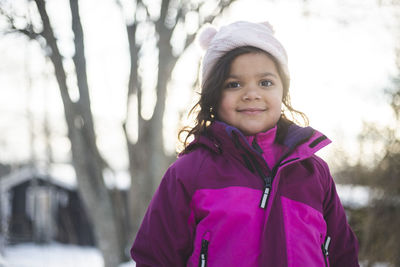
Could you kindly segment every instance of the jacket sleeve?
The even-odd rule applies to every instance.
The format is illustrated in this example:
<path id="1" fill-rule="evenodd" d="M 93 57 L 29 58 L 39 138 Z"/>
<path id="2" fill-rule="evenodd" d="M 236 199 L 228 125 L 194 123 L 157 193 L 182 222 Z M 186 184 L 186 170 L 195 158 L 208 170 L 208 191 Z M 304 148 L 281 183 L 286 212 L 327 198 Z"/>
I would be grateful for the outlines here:
<path id="1" fill-rule="evenodd" d="M 172 266 L 176 267 L 185 266 L 188 259 L 192 251 L 194 227 L 194 216 L 190 210 L 190 194 L 179 177 L 174 168 L 170 167 L 163 178 L 151 202 L 145 215 L 131 250 L 131 256 L 135 261 L 137 267 L 152 266 Z"/>
<path id="2" fill-rule="evenodd" d="M 325 162 L 324 167 L 326 176 L 327 188 L 324 203 L 324 215 L 327 225 L 327 235 L 332 238 L 328 250 L 329 255 L 328 258 L 330 267 L 352 267 L 359 266 L 358 259 L 358 242 L 355 235 L 351 229 L 347 221 L 345 212 L 337 193 L 335 184 L 329 172 L 328 167 Z"/>

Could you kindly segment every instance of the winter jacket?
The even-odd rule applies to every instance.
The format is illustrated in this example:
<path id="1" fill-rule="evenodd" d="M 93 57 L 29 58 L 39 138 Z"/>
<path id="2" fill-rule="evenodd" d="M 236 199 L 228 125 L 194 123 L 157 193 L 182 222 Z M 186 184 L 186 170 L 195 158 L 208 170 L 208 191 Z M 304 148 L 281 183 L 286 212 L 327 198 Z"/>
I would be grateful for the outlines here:
<path id="1" fill-rule="evenodd" d="M 300 267 L 323 266 L 359 266 L 357 258 L 358 250 L 357 241 L 347 222 L 344 210 L 336 192 L 335 186 L 326 163 L 314 153 L 331 142 L 325 136 L 310 127 L 303 128 L 280 120 L 278 127 L 278 134 L 274 141 L 281 149 L 275 165 L 269 167 L 257 142 L 257 135 L 251 144 L 238 130 L 221 122 L 214 122 L 209 126 L 207 134 L 198 138 L 188 146 L 188 152 L 180 157 L 166 172 L 148 208 L 131 250 L 131 255 L 138 267 L 147 266 L 208 266 L 265 266 L 269 267 L 292 266 Z"/>

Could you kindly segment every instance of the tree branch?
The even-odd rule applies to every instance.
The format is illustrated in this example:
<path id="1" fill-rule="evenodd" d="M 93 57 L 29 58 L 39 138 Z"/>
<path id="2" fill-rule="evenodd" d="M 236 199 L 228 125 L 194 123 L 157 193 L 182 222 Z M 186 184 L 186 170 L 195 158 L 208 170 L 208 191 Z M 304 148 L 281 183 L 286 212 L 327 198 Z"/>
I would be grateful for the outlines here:
<path id="1" fill-rule="evenodd" d="M 143 2 L 142 0 L 137 0 L 137 7 L 140 6 L 142 6 L 146 11 L 147 18 L 150 18 L 151 16 L 151 15 L 148 8 Z"/>
<path id="2" fill-rule="evenodd" d="M 160 16 L 157 22 L 156 21 L 156 26 L 159 30 L 161 27 L 159 26 L 165 26 L 165 22 L 168 12 L 170 0 L 162 0 L 161 7 Z"/>
<path id="3" fill-rule="evenodd" d="M 32 23 L 28 22 L 28 20 L 26 17 L 22 17 L 27 21 L 27 26 L 23 28 L 19 28 L 15 23 L 15 18 L 14 20 L 15 15 L 12 15 L 8 13 L 0 6 L 0 15 L 6 18 L 7 21 L 9 25 L 9 29 L 8 30 L 3 32 L 5 34 L 9 34 L 18 33 L 22 34 L 27 37 L 31 40 L 38 40 L 41 36 L 41 34 L 39 33 L 34 32 Z"/>
<path id="4" fill-rule="evenodd" d="M 207 23 L 212 23 L 216 16 L 225 11 L 233 2 L 238 1 L 236 0 L 229 0 L 227 1 L 220 1 L 223 3 L 220 5 L 218 5 L 216 9 L 211 13 L 212 15 L 207 16 L 204 20 L 200 20 L 199 23 L 199 25 L 203 25 Z M 184 46 L 184 50 L 194 41 L 196 34 L 196 33 L 192 34 L 187 35 L 186 41 Z M 191 11 L 196 11 L 198 14 L 200 11 L 201 5 L 200 5 L 194 10 Z"/>
<path id="5" fill-rule="evenodd" d="M 74 35 L 74 44 L 75 52 L 73 58 L 73 60 L 76 71 L 78 87 L 80 96 L 79 101 L 80 105 L 86 109 L 88 114 L 91 114 L 90 107 L 89 87 L 87 82 L 86 59 L 85 60 L 84 43 L 83 31 L 80 18 L 78 0 L 70 0 L 70 6 L 72 18 L 72 28 Z M 90 117 L 86 118 L 90 124 L 92 120 Z M 87 115 L 86 113 L 82 115 Z"/>
<path id="6" fill-rule="evenodd" d="M 38 9 L 43 25 L 43 30 L 40 34 L 46 41 L 47 45 L 51 50 L 50 58 L 54 66 L 57 81 L 60 87 L 60 90 L 65 109 L 66 112 L 70 112 L 73 110 L 72 105 L 73 104 L 69 94 L 66 79 L 66 73 L 62 63 L 62 57 L 57 45 L 57 41 L 54 35 L 46 9 L 44 0 L 34 0 Z M 67 114 L 66 118 L 73 117 Z"/>
<path id="7" fill-rule="evenodd" d="M 211 13 L 212 15 L 207 16 L 203 22 L 202 24 L 211 23 L 216 17 L 218 15 L 224 12 L 233 2 L 238 1 L 236 0 L 226 0 L 228 1 L 221 0 L 219 5 L 217 5 L 216 9 Z"/>

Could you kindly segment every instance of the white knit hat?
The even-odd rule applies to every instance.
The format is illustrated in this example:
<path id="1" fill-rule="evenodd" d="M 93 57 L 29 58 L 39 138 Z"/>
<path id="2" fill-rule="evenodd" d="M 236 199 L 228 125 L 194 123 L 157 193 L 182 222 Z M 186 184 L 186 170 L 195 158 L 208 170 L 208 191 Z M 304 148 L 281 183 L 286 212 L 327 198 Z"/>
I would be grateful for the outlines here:
<path id="1" fill-rule="evenodd" d="M 256 23 L 241 21 L 240 21 L 221 27 L 219 31 L 209 24 L 205 25 L 199 33 L 197 37 L 199 43 L 202 48 L 206 50 L 202 63 L 202 82 L 206 81 L 210 73 L 210 72 L 218 60 L 226 53 L 236 48 L 246 46 L 252 46 L 265 51 L 272 55 L 280 65 L 286 77 L 281 77 L 289 80 L 288 61 L 287 53 L 282 45 L 274 36 L 274 32 L 272 27 L 268 22 L 260 23 Z"/>

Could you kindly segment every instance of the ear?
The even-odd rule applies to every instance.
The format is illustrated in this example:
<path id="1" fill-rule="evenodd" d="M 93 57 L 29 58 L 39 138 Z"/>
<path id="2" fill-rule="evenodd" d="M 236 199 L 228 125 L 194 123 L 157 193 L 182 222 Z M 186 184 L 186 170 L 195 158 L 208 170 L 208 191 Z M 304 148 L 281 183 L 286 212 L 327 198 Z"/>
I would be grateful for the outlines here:
<path id="1" fill-rule="evenodd" d="M 197 36 L 197 41 L 201 47 L 202 49 L 206 50 L 214 37 L 217 33 L 217 31 L 214 27 L 209 24 L 206 24 L 199 32 Z"/>

